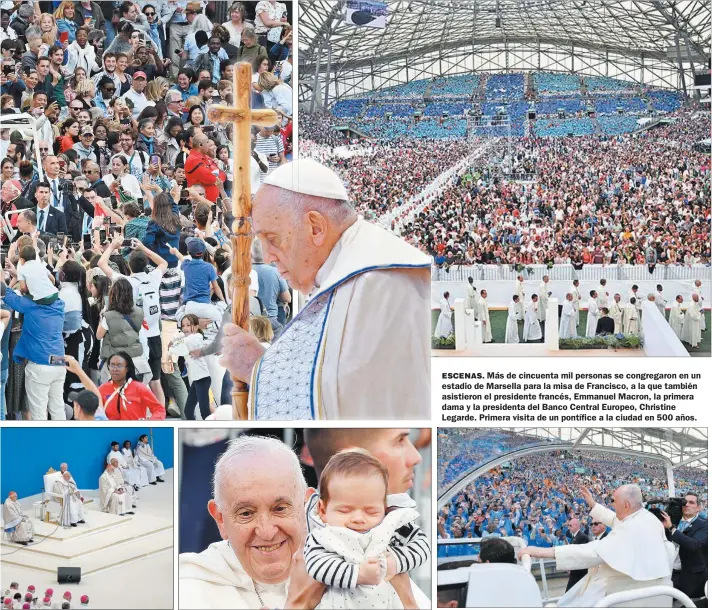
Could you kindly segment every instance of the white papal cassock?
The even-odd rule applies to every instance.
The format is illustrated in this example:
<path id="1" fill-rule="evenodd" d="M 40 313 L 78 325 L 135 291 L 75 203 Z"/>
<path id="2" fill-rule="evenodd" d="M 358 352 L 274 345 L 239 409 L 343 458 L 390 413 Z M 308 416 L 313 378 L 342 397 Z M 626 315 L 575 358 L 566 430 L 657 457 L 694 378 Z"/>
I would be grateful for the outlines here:
<path id="1" fill-rule="evenodd" d="M 488 343 L 492 341 L 492 336 L 488 304 L 484 297 L 480 297 L 478 302 L 477 319 L 483 323 L 483 327 L 482 331 L 483 337 L 483 343 Z"/>
<path id="2" fill-rule="evenodd" d="M 617 519 L 614 512 L 597 503 L 590 513 L 592 521 L 598 521 L 612 528 L 609 534 L 602 540 L 597 540 L 581 545 L 570 545 L 555 547 L 556 570 L 588 569 L 588 574 L 561 597 L 557 605 L 567 607 L 592 607 L 605 596 L 616 592 L 655 586 L 671 586 L 671 575 L 675 552 L 673 545 L 667 541 L 661 522 L 649 511 L 641 509 L 622 520 Z M 670 607 L 670 597 L 657 597 L 638 602 L 633 602 L 626 605 L 640 607 Z"/>
<path id="3" fill-rule="evenodd" d="M 577 335 L 578 308 L 574 301 L 565 300 L 562 307 L 559 331 L 559 339 L 566 339 L 575 338 Z"/>
<path id="4" fill-rule="evenodd" d="M 538 302 L 531 301 L 527 308 L 524 325 L 522 338 L 524 342 L 530 341 L 528 342 L 538 341 L 543 337 L 540 322 L 540 314 L 541 304 Z"/>
<path id="5" fill-rule="evenodd" d="M 305 306 L 254 366 L 250 384 L 249 417 L 256 420 L 315 419 L 393 419 L 430 417 L 429 391 L 431 330 L 430 262 L 426 255 L 379 227 L 359 218 L 341 237 L 316 275 L 315 288 Z"/>
<path id="6" fill-rule="evenodd" d="M 33 538 L 33 528 L 31 520 L 23 513 L 20 503 L 7 498 L 3 505 L 3 529 L 7 530 L 15 528 L 11 535 L 11 542 L 27 542 Z"/>
<path id="7" fill-rule="evenodd" d="M 105 470 L 99 480 L 100 507 L 103 512 L 122 515 L 130 510 L 129 497 L 126 492 L 120 492 L 120 488 L 112 474 Z"/>
<path id="8" fill-rule="evenodd" d="M 138 500 L 138 494 L 134 488 L 126 482 L 123 476 L 122 472 L 118 467 L 113 469 L 112 476 L 117 485 L 125 490 L 125 492 L 128 496 L 128 502 L 131 507 L 134 508 L 136 507 Z"/>
<path id="9" fill-rule="evenodd" d="M 597 300 L 590 296 L 588 303 L 587 323 L 586 330 L 586 337 L 595 337 L 596 333 L 597 322 L 600 315 L 599 307 L 597 303 Z"/>
<path id="10" fill-rule="evenodd" d="M 61 508 L 59 516 L 59 524 L 65 527 L 70 526 L 83 520 L 83 503 L 79 492 L 76 485 L 73 480 L 69 481 L 61 478 L 53 485 L 53 493 L 62 497 Z"/>
<path id="11" fill-rule="evenodd" d="M 672 329 L 675 333 L 678 339 L 682 340 L 682 333 L 685 314 L 682 310 L 680 302 L 674 301 L 671 306 L 669 316 L 669 323 Z"/>
<path id="12" fill-rule="evenodd" d="M 130 486 L 141 486 L 141 468 L 129 467 L 127 460 L 120 451 L 112 451 L 107 455 L 106 462 L 108 465 L 112 459 L 116 459 L 119 465 L 119 468 L 124 479 Z M 147 479 L 145 484 L 148 484 Z"/>
<path id="13" fill-rule="evenodd" d="M 136 447 L 136 457 L 138 464 L 146 469 L 148 478 L 151 483 L 155 482 L 156 478 L 164 475 L 165 471 L 162 462 L 154 456 L 152 449 L 148 443 L 139 442 Z"/>
<path id="14" fill-rule="evenodd" d="M 697 347 L 701 340 L 701 328 L 702 314 L 699 301 L 691 301 L 687 308 L 684 316 L 682 332 L 682 341 L 686 342 L 693 347 Z"/>
<path id="15" fill-rule="evenodd" d="M 538 315 L 540 321 L 545 322 L 547 313 L 549 294 L 549 289 L 548 282 L 544 282 L 542 281 L 539 286 L 538 297 Z"/>
<path id="16" fill-rule="evenodd" d="M 437 323 L 434 336 L 437 338 L 446 338 L 453 333 L 452 314 L 452 310 L 447 299 L 443 297 L 440 301 L 440 312 Z"/>

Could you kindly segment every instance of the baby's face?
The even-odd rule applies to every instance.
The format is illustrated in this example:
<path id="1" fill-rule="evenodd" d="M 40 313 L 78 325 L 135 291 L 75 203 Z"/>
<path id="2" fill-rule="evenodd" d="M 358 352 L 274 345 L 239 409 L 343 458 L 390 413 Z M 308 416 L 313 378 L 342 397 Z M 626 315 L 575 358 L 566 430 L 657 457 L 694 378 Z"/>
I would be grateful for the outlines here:
<path id="1" fill-rule="evenodd" d="M 382 522 L 385 515 L 385 503 L 386 489 L 383 479 L 375 475 L 370 476 L 353 476 L 336 478 L 329 483 L 329 503 L 325 506 L 323 501 L 319 501 L 319 516 L 327 525 L 347 528 L 362 533 L 368 531 Z"/>

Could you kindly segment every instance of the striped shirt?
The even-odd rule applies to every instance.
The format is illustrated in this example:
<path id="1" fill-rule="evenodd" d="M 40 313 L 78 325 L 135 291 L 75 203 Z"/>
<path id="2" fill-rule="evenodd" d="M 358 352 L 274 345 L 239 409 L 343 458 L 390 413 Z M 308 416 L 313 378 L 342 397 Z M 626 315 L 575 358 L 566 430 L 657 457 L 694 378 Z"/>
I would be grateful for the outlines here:
<path id="1" fill-rule="evenodd" d="M 262 179 L 279 166 L 279 161 L 275 162 L 269 158 L 272 155 L 280 155 L 284 153 L 284 146 L 281 137 L 278 135 L 272 135 L 264 137 L 259 134 L 256 137 L 255 150 L 268 158 L 268 172 L 265 173 L 261 171 Z"/>

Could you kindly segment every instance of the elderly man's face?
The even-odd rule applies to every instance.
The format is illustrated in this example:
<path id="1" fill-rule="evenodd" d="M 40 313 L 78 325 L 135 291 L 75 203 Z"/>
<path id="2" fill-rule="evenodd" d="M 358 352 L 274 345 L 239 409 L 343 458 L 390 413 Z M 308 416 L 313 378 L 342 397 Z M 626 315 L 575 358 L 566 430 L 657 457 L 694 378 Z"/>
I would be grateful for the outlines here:
<path id="1" fill-rule="evenodd" d="M 274 453 L 273 455 L 236 456 L 222 466 L 221 507 L 211 500 L 208 507 L 219 528 L 222 538 L 228 540 L 243 568 L 252 579 L 260 583 L 271 584 L 284 582 L 289 577 L 293 555 L 301 545 L 306 533 L 304 510 L 305 499 L 300 492 L 302 488 L 292 465 L 285 454 Z"/>
<path id="2" fill-rule="evenodd" d="M 63 474 L 63 476 L 64 480 L 69 481 L 70 481 L 71 477 L 71 475 L 69 472 L 65 471 Z"/>

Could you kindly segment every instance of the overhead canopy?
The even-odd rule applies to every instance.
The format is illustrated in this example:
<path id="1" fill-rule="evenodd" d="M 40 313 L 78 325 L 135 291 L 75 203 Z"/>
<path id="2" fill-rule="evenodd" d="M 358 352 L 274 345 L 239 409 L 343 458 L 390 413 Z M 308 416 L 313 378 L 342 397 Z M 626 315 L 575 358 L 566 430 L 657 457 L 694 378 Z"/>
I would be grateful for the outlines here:
<path id="1" fill-rule="evenodd" d="M 386 30 L 349 25 L 345 20 L 346 0 L 301 0 L 299 45 L 300 77 L 304 83 L 301 99 L 309 99 L 315 82 L 309 77 L 320 72 L 322 88 L 329 73 L 329 100 L 429 77 L 483 70 L 489 71 L 546 70 L 608 76 L 671 88 L 682 88 L 681 71 L 685 72 L 689 84 L 694 69 L 702 71 L 709 60 L 711 5 L 707 0 L 389 0 Z"/>

